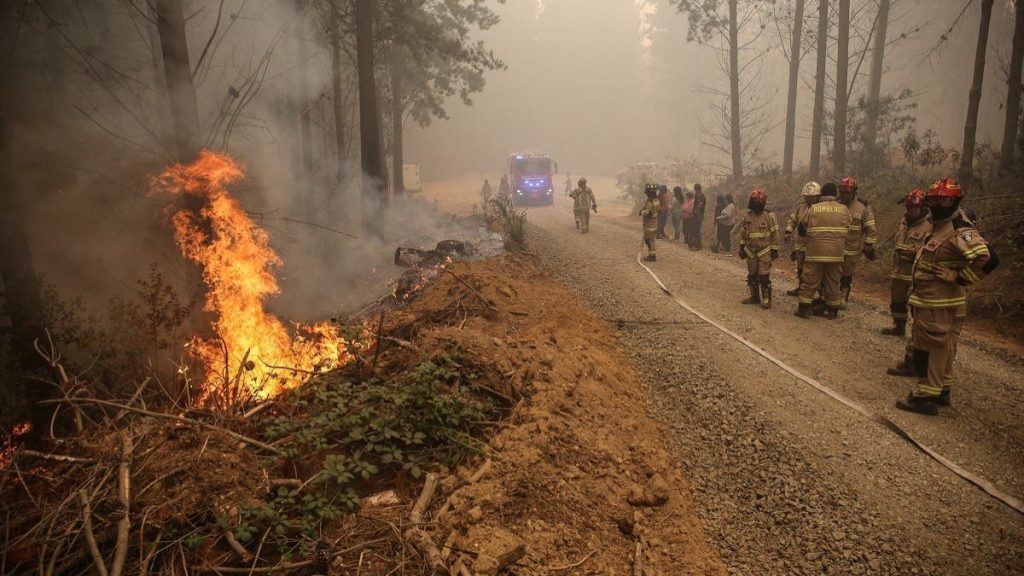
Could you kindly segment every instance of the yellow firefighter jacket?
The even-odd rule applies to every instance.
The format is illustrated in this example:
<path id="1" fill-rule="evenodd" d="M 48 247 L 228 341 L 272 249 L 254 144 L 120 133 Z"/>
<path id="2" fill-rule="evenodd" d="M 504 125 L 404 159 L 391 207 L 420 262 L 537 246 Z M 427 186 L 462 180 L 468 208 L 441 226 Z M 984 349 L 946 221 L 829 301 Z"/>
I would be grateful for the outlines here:
<path id="1" fill-rule="evenodd" d="M 788 238 L 795 233 L 798 225 L 804 218 L 811 206 L 808 206 L 806 202 L 802 200 L 796 211 L 789 215 L 784 231 L 785 236 Z M 794 238 L 794 250 L 798 252 L 805 252 L 805 241 L 798 233 Z"/>
<path id="2" fill-rule="evenodd" d="M 659 213 L 659 204 L 657 198 L 653 199 L 647 199 L 640 213 L 643 218 L 643 230 L 649 232 L 657 232 L 657 217 Z"/>
<path id="3" fill-rule="evenodd" d="M 894 239 L 894 245 L 891 278 L 912 282 L 913 266 L 918 252 L 924 244 L 925 239 L 932 231 L 933 226 L 929 215 L 925 213 L 912 223 L 908 223 L 906 214 L 900 221 Z"/>
<path id="4" fill-rule="evenodd" d="M 596 200 L 592 189 L 587 186 L 574 189 L 570 194 L 574 201 L 574 211 L 587 211 L 592 209 L 596 209 Z"/>
<path id="5" fill-rule="evenodd" d="M 741 249 L 745 249 L 750 257 L 760 257 L 766 255 L 772 250 L 779 250 L 780 242 L 778 222 L 774 213 L 766 209 L 760 214 L 755 214 L 752 210 L 747 210 L 739 224 Z"/>
<path id="6" fill-rule="evenodd" d="M 966 305 L 966 287 L 978 283 L 991 271 L 987 265 L 991 257 L 987 244 L 972 224 L 956 214 L 952 218 L 934 222 L 931 234 L 926 237 L 924 244 L 919 251 L 913 269 L 911 294 L 909 300 L 911 306 L 922 308 L 956 308 Z"/>
<path id="7" fill-rule="evenodd" d="M 809 208 L 802 221 L 805 226 L 806 236 L 804 240 L 806 253 L 805 262 L 840 263 L 844 262 L 844 250 L 847 243 L 848 233 L 852 226 L 852 216 L 847 206 L 840 204 L 834 196 L 822 196 L 821 200 Z"/>
<path id="8" fill-rule="evenodd" d="M 844 250 L 844 255 L 857 255 L 861 253 L 864 244 L 874 245 L 876 237 L 875 219 L 871 207 L 855 198 L 847 206 L 852 219 L 846 239 L 846 244 Z"/>

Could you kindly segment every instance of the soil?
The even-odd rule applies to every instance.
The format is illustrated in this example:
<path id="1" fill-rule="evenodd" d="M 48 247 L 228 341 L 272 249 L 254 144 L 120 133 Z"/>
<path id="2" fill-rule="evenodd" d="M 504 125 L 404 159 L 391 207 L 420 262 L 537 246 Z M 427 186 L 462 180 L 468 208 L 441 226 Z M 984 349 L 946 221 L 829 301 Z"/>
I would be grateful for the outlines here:
<path id="1" fill-rule="evenodd" d="M 609 346 L 611 382 L 584 371 L 572 397 L 553 379 L 549 391 L 564 404 L 562 411 L 549 409 L 540 422 L 564 418 L 564 424 L 550 425 L 559 441 L 580 439 L 583 450 L 598 446 L 580 431 L 618 443 L 642 457 L 648 442 L 656 440 L 669 470 L 661 474 L 675 487 L 684 475 L 693 487 L 693 502 L 715 552 L 729 574 L 1017 574 L 1024 563 L 1024 517 L 956 476 L 895 435 L 785 373 L 667 299 L 636 261 L 640 245 L 639 220 L 597 185 L 599 213 L 592 216 L 589 235 L 574 229 L 570 203 L 559 196 L 554 207 L 528 209 L 530 251 L 566 288 L 550 288 L 560 295 L 551 308 L 521 307 L 522 313 L 559 316 L 561 329 L 576 335 L 579 348 L 548 350 L 553 356 L 596 366 L 593 346 Z M 908 392 L 911 381 L 886 375 L 884 368 L 902 356 L 904 342 L 878 333 L 890 323 L 886 305 L 858 291 L 838 321 L 795 319 L 796 300 L 781 294 L 793 284 L 791 272 L 776 271 L 776 305 L 771 311 L 743 305 L 745 269 L 739 259 L 661 241 L 654 271 L 679 297 L 802 372 L 875 411 L 885 414 L 945 457 L 989 479 L 1009 495 L 1024 497 L 1024 430 L 1018 420 L 1024 401 L 1024 372 L 1020 356 L 991 338 L 980 338 L 969 320 L 958 352 L 953 406 L 933 418 L 896 411 L 894 401 Z M 582 498 L 569 505 L 571 493 L 551 483 L 522 483 L 536 472 L 573 471 L 568 462 L 584 473 L 580 486 L 615 476 L 615 465 L 600 451 L 585 458 L 566 450 L 566 460 L 544 459 L 544 447 L 524 463 L 535 469 L 495 469 L 495 488 L 522 486 L 524 503 L 555 495 L 572 510 L 589 501 L 598 510 L 602 501 Z M 463 212 L 476 201 L 472 189 L 441 186 L 424 191 L 444 208 Z M 662 469 L 626 459 L 633 478 L 618 476 L 607 493 L 621 495 L 609 503 L 620 507 L 626 486 Z M 544 433 L 544 425 L 506 431 L 498 441 L 508 451 L 508 442 Z M 564 515 L 569 534 L 583 542 L 591 529 L 586 519 Z M 506 286 L 515 295 L 533 282 L 516 281 Z M 689 568 L 661 565 L 666 574 L 686 573 Z M 553 537 L 547 550 L 568 551 Z M 544 332 L 531 341 L 544 350 Z M 558 560 L 574 561 L 582 547 Z M 537 515 L 547 523 L 543 506 L 537 503 Z M 681 517 L 677 513 L 663 524 L 675 525 Z M 627 399 L 634 404 L 624 411 L 617 410 Z M 518 512 L 532 509 L 526 504 L 510 508 Z M 506 490 L 498 501 L 509 502 Z"/>

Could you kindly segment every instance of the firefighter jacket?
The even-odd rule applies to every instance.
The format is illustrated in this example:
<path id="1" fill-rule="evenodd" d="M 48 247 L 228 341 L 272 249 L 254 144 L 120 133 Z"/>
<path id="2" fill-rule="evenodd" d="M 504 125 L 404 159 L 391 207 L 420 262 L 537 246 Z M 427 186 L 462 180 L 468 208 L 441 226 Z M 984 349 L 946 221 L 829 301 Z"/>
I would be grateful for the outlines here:
<path id="1" fill-rule="evenodd" d="M 805 262 L 840 263 L 844 262 L 844 250 L 846 245 L 848 233 L 852 225 L 852 217 L 847 207 L 839 202 L 832 196 L 823 196 L 819 202 L 809 207 L 799 224 L 803 226 L 805 233 L 804 244 L 806 253 Z"/>
<path id="2" fill-rule="evenodd" d="M 966 305 L 966 287 L 980 282 L 995 266 L 987 244 L 972 224 L 956 213 L 953 217 L 933 223 L 933 230 L 925 239 L 914 264 L 912 285 L 909 305 L 920 308 L 957 308 Z"/>
<path id="3" fill-rule="evenodd" d="M 925 239 L 932 231 L 932 222 L 926 211 L 922 216 L 910 223 L 906 215 L 900 220 L 895 236 L 894 243 L 891 278 L 912 282 L 913 267 L 916 256 L 923 245 Z"/>
<path id="4" fill-rule="evenodd" d="M 872 208 L 855 197 L 847 207 L 852 218 L 846 240 L 844 255 L 860 255 L 864 244 L 873 245 L 876 240 L 875 220 Z"/>
<path id="5" fill-rule="evenodd" d="M 757 258 L 766 255 L 772 250 L 778 251 L 780 246 L 780 237 L 777 219 L 774 213 L 766 209 L 761 214 L 757 214 L 750 210 L 746 211 L 739 224 L 741 249 L 747 250 L 748 256 Z"/>
<path id="6" fill-rule="evenodd" d="M 592 189 L 588 186 L 574 189 L 570 194 L 574 201 L 574 210 L 579 211 L 587 211 L 592 209 L 596 209 L 596 200 Z"/>
<path id="7" fill-rule="evenodd" d="M 810 207 L 805 201 L 802 201 L 796 211 L 789 215 L 784 231 L 784 233 L 787 239 L 795 232 L 799 222 L 803 221 Z M 798 233 L 794 238 L 794 250 L 798 252 L 805 252 L 805 241 Z"/>
<path id="8" fill-rule="evenodd" d="M 647 199 L 642 208 L 640 214 L 643 218 L 643 229 L 649 232 L 653 232 L 657 231 L 657 219 L 660 209 L 658 201 L 655 199 Z"/>

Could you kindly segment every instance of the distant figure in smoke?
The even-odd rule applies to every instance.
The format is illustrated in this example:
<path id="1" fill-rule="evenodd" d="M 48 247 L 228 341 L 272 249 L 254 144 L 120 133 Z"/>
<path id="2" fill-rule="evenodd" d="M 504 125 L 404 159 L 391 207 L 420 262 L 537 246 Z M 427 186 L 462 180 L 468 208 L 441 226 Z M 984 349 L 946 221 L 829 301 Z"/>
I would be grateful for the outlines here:
<path id="1" fill-rule="evenodd" d="M 656 233 L 657 239 L 667 239 L 665 228 L 667 224 L 670 211 L 668 187 L 662 184 L 658 190 L 658 200 L 659 212 L 657 218 L 657 228 Z"/>
<path id="2" fill-rule="evenodd" d="M 642 218 L 643 234 L 643 241 L 648 250 L 648 254 L 643 260 L 652 262 L 656 260 L 656 251 L 655 244 L 658 226 L 658 222 L 660 211 L 657 196 L 659 192 L 659 188 L 657 184 L 647 183 L 645 187 L 646 200 L 639 214 Z"/>
<path id="3" fill-rule="evenodd" d="M 509 198 L 511 193 L 507 177 L 507 175 L 502 174 L 499 185 L 498 198 L 500 202 L 506 202 Z"/>
<path id="4" fill-rule="evenodd" d="M 689 243 L 692 232 L 694 208 L 694 194 L 691 190 L 685 193 L 685 198 L 682 207 L 682 223 L 683 239 L 684 243 L 690 244 Z"/>
<path id="5" fill-rule="evenodd" d="M 716 224 L 715 229 L 715 233 L 713 239 L 713 243 L 711 248 L 713 253 L 718 253 L 719 246 L 718 222 L 719 217 L 726 206 L 724 194 L 716 194 L 716 202 L 714 214 L 714 220 Z"/>
<path id="6" fill-rule="evenodd" d="M 593 191 L 588 187 L 586 178 L 580 178 L 578 182 L 578 187 L 572 191 L 570 195 L 574 201 L 574 213 L 577 229 L 582 228 L 581 232 L 585 234 L 589 232 L 589 215 L 591 210 L 597 212 L 596 200 Z"/>
<path id="7" fill-rule="evenodd" d="M 566 177 L 564 191 L 566 196 L 570 196 L 571 192 L 573 191 L 573 187 L 571 181 L 571 174 L 567 172 Z"/>
<path id="8" fill-rule="evenodd" d="M 731 235 L 736 219 L 736 208 L 733 198 L 731 194 L 726 194 L 724 198 L 725 205 L 720 215 L 716 217 L 716 221 L 718 244 L 718 249 L 728 255 L 731 253 Z"/>
<path id="9" fill-rule="evenodd" d="M 700 250 L 702 247 L 702 242 L 701 235 L 707 200 L 702 191 L 702 186 L 699 182 L 694 185 L 694 202 L 690 230 L 691 234 L 687 243 L 691 250 Z"/>
<path id="10" fill-rule="evenodd" d="M 492 189 L 488 179 L 485 179 L 481 192 L 484 209 L 486 210 L 490 202 L 492 195 Z"/>
<path id="11" fill-rule="evenodd" d="M 673 241 L 678 242 L 681 237 L 683 217 L 683 209 L 684 197 L 681 187 L 677 186 L 673 188 L 673 201 L 671 207 L 671 215 L 674 232 Z"/>

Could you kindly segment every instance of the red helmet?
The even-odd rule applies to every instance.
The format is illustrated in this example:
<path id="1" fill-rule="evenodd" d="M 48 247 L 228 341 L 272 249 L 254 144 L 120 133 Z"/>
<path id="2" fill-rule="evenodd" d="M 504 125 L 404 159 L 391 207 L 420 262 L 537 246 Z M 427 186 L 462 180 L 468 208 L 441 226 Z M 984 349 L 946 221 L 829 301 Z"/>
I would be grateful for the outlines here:
<path id="1" fill-rule="evenodd" d="M 923 205 L 925 196 L 925 192 L 919 189 L 915 189 L 907 193 L 903 201 L 907 207 L 919 207 Z"/>
<path id="2" fill-rule="evenodd" d="M 767 200 L 767 193 L 763 189 L 759 188 L 755 188 L 750 194 L 750 200 L 754 202 L 764 204 Z"/>
<path id="3" fill-rule="evenodd" d="M 949 178 L 944 178 L 933 183 L 930 187 L 926 195 L 927 198 L 943 197 L 947 198 L 962 199 L 963 195 L 962 189 L 956 180 Z"/>
<path id="4" fill-rule="evenodd" d="M 855 177 L 849 176 L 845 176 L 841 181 L 839 187 L 839 191 L 851 191 L 855 192 L 858 188 L 858 183 Z"/>

